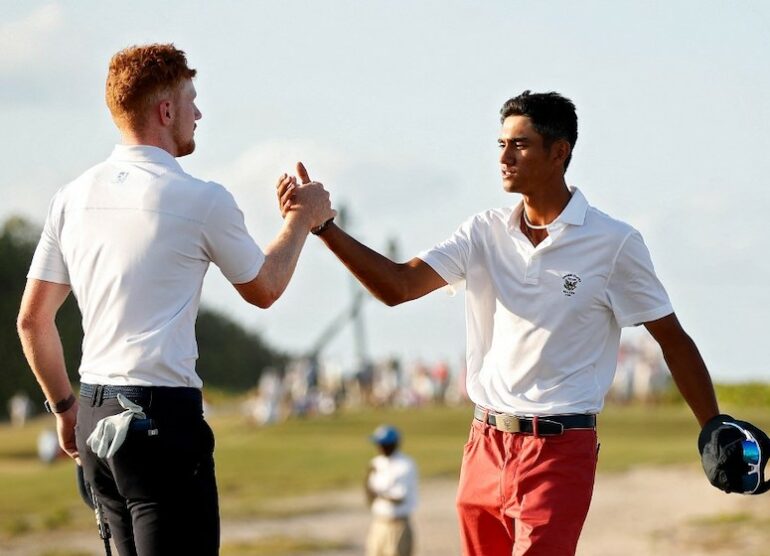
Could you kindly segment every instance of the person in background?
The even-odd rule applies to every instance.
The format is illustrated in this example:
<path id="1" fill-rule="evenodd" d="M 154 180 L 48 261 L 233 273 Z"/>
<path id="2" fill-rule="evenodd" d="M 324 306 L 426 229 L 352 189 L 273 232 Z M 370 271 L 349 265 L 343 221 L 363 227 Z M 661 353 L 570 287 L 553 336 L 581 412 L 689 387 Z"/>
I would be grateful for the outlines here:
<path id="1" fill-rule="evenodd" d="M 382 425 L 376 429 L 370 438 L 381 453 L 371 460 L 365 482 L 365 490 L 372 514 L 372 520 L 366 543 L 366 556 L 412 556 L 414 543 L 413 532 L 410 517 L 416 507 L 418 498 L 418 478 L 417 469 L 412 459 L 399 450 L 400 440 L 400 433 L 394 426 Z"/>

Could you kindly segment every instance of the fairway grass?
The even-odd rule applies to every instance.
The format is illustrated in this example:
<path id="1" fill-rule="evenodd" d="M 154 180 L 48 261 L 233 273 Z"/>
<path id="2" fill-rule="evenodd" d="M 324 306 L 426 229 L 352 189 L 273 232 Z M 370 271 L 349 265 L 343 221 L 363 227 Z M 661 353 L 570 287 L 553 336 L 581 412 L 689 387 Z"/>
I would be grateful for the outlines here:
<path id="1" fill-rule="evenodd" d="M 367 437 L 378 424 L 389 423 L 401 429 L 404 439 L 403 449 L 416 460 L 422 478 L 458 476 L 463 444 L 467 440 L 472 406 L 412 409 L 371 409 L 350 411 L 334 416 L 292 420 L 266 427 L 255 427 L 233 412 L 215 407 L 210 420 L 217 437 L 216 461 L 223 519 L 286 515 L 294 513 L 319 511 L 324 508 L 307 505 L 295 509 L 275 502 L 288 497 L 360 487 L 370 458 L 376 453 Z M 55 426 L 52 418 L 42 417 L 20 430 L 0 425 L 0 536 L 7 538 L 60 528 L 94 529 L 92 514 L 79 499 L 75 485 L 74 464 L 64 459 L 48 466 L 39 462 L 36 455 L 36 441 L 41 430 Z M 636 465 L 699 464 L 696 446 L 698 426 L 688 409 L 681 405 L 609 407 L 599 418 L 600 453 L 599 472 L 619 472 Z M 755 423 L 766 430 L 770 429 L 770 411 L 766 408 L 734 410 L 728 406 L 725 410 Z"/>

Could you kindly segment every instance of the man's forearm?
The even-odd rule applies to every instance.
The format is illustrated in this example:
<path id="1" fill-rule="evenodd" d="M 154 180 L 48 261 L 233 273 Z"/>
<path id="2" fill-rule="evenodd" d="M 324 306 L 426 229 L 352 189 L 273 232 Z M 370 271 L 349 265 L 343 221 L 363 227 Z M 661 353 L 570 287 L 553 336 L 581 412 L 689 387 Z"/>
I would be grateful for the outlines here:
<path id="1" fill-rule="evenodd" d="M 663 350 L 664 357 L 677 387 L 693 412 L 701 427 L 712 417 L 719 414 L 719 409 L 710 375 L 702 358 L 695 344 L 687 335 L 685 340 Z"/>
<path id="2" fill-rule="evenodd" d="M 72 387 L 66 372 L 66 368 L 61 340 L 54 320 L 32 321 L 19 320 L 18 330 L 25 356 L 32 370 L 46 397 L 52 404 L 67 398 L 72 394 Z"/>
<path id="3" fill-rule="evenodd" d="M 309 232 L 309 226 L 302 220 L 298 218 L 288 218 L 279 233 L 265 250 L 265 260 L 256 279 L 269 298 L 267 304 L 268 306 L 280 297 L 285 290 L 296 268 L 300 254 L 305 243 Z"/>
<path id="4" fill-rule="evenodd" d="M 410 299 L 407 282 L 401 276 L 403 265 L 394 262 L 359 242 L 338 227 L 333 224 L 320 236 L 328 247 L 348 269 L 368 290 L 375 297 L 387 305 L 394 305 Z"/>

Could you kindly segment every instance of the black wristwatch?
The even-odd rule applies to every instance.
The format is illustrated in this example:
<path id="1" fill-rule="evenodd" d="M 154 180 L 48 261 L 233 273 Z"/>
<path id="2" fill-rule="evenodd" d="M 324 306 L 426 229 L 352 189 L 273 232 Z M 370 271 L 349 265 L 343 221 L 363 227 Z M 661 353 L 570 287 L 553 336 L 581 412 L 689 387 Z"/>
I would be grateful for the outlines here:
<path id="1" fill-rule="evenodd" d="M 334 220 L 334 216 L 326 221 L 321 225 L 311 229 L 311 233 L 315 235 L 319 235 L 323 233 L 323 232 L 327 230 Z"/>
<path id="2" fill-rule="evenodd" d="M 52 404 L 47 400 L 45 400 L 44 405 L 46 412 L 51 413 L 58 414 L 63 413 L 70 409 L 74 405 L 76 398 L 74 394 L 70 394 L 67 398 L 59 401 Z"/>

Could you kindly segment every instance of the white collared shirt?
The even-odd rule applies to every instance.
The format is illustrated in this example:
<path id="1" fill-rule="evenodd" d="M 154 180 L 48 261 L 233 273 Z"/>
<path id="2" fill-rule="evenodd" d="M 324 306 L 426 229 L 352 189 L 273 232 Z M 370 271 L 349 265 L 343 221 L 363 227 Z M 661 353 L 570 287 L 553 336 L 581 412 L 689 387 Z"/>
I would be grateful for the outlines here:
<path id="1" fill-rule="evenodd" d="M 621 327 L 652 321 L 674 313 L 668 297 L 654 271 L 650 255 L 638 231 L 590 206 L 579 189 L 571 187 L 572 197 L 560 216 L 547 226 L 548 237 L 535 247 L 519 228 L 522 206 L 489 210 L 470 218 L 446 241 L 418 255 L 451 285 L 466 280 L 467 390 L 472 402 L 499 412 L 526 415 L 577 413 L 599 413 L 615 372 Z"/>
<path id="2" fill-rule="evenodd" d="M 27 277 L 71 286 L 81 311 L 84 336 L 80 373 L 82 382 L 98 384 L 202 387 L 202 382 L 194 369 L 198 354 L 194 331 L 203 280 L 210 262 L 214 262 L 231 283 L 245 283 L 257 276 L 265 255 L 246 231 L 243 215 L 231 194 L 222 185 L 197 179 L 185 173 L 172 155 L 158 147 L 117 145 L 111 156 L 59 190 L 52 200 L 44 229 Z"/>
<path id="3" fill-rule="evenodd" d="M 418 499 L 418 476 L 416 466 L 411 458 L 396 450 L 390 457 L 381 454 L 371 460 L 370 464 L 373 470 L 368 479 L 368 486 L 377 496 L 374 500 L 371 507 L 372 515 L 377 517 L 396 518 L 406 518 L 415 510 Z M 391 499 L 400 499 L 400 503 L 395 503 L 383 497 Z"/>

